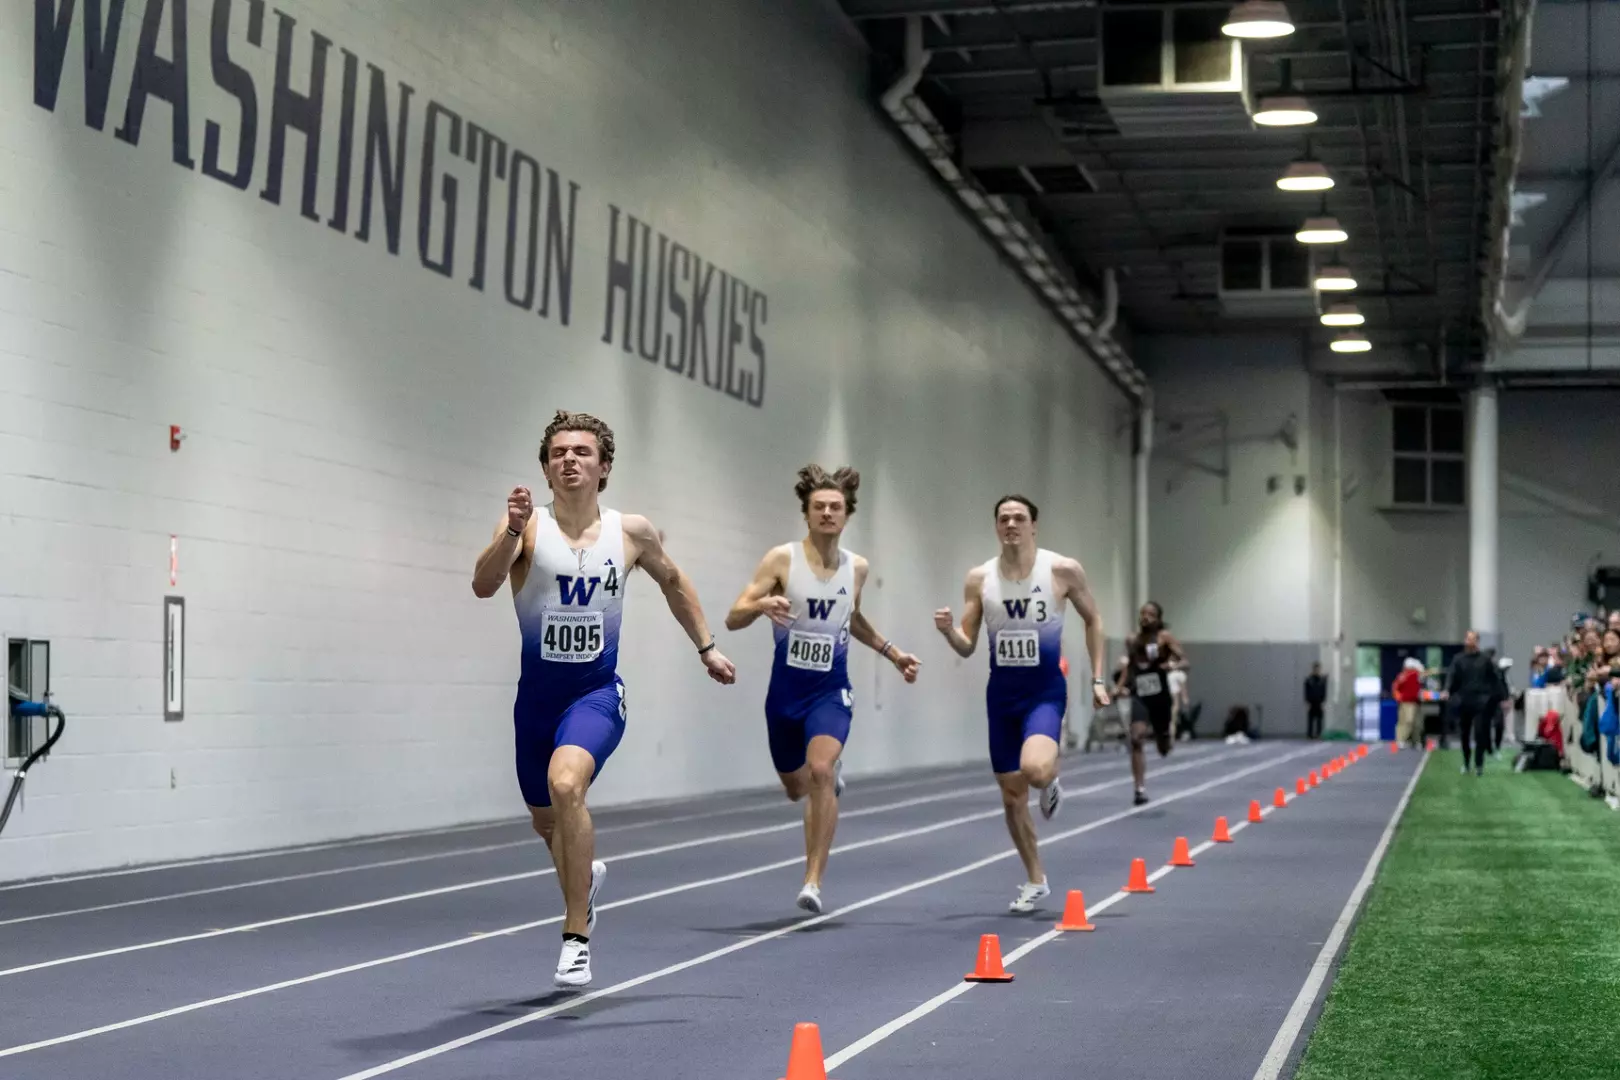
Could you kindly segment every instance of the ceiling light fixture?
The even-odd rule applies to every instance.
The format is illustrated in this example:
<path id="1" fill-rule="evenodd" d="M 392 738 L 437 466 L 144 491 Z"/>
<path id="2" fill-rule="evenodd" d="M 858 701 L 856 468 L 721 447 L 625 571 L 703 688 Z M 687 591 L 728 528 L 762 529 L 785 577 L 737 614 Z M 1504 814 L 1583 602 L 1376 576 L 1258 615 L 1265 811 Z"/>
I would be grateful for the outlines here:
<path id="1" fill-rule="evenodd" d="M 1335 217 L 1329 216 L 1308 218 L 1296 234 L 1296 241 L 1306 244 L 1335 244 L 1345 242 L 1349 236 Z"/>
<path id="2" fill-rule="evenodd" d="M 1256 124 L 1272 127 L 1309 125 L 1316 122 L 1318 117 L 1303 97 L 1296 95 L 1276 95 L 1260 99 L 1258 108 L 1253 117 Z"/>
<path id="3" fill-rule="evenodd" d="M 1276 187 L 1284 191 L 1303 192 L 1325 191 L 1332 188 L 1335 182 L 1321 162 L 1307 159 L 1293 161 L 1283 176 L 1279 177 L 1276 182 Z"/>
<path id="4" fill-rule="evenodd" d="M 1336 336 L 1331 343 L 1330 348 L 1336 353 L 1357 353 L 1370 351 L 1372 346 L 1369 340 L 1361 333 L 1352 331 Z"/>
<path id="5" fill-rule="evenodd" d="M 1348 291 L 1355 290 L 1358 284 L 1351 271 L 1346 266 L 1335 264 L 1323 268 L 1318 271 L 1314 282 L 1315 288 L 1321 291 Z"/>
<path id="6" fill-rule="evenodd" d="M 1349 327 L 1360 326 L 1365 323 L 1365 317 L 1354 304 L 1342 303 L 1329 306 L 1320 316 L 1321 325 L 1332 327 Z"/>
<path id="7" fill-rule="evenodd" d="M 1222 28 L 1223 35 L 1236 38 L 1259 39 L 1284 37 L 1294 33 L 1295 27 L 1285 5 L 1277 0 L 1246 0 L 1234 6 Z"/>

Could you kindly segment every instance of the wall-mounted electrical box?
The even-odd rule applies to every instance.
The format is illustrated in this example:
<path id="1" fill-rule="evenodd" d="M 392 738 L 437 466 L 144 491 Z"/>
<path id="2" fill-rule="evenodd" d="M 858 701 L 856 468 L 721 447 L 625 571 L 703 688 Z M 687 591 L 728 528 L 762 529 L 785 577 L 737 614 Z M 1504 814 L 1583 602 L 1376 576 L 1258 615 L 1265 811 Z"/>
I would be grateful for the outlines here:
<path id="1" fill-rule="evenodd" d="M 50 642 L 46 640 L 7 638 L 7 662 L 8 703 L 4 733 L 4 754 L 7 765 L 18 766 L 37 747 L 43 744 L 47 736 L 47 719 L 43 717 L 21 717 L 13 714 L 9 704 L 18 700 L 46 701 L 50 693 Z"/>

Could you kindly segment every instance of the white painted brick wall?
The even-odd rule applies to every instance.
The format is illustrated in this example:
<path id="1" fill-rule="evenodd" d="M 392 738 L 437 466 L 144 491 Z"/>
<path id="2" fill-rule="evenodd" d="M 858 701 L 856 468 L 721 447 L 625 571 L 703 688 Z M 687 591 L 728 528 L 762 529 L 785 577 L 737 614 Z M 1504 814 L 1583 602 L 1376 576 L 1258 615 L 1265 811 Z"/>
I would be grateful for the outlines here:
<path id="1" fill-rule="evenodd" d="M 138 147 L 119 140 L 146 0 L 127 4 L 104 131 L 84 125 L 83 0 L 79 3 L 55 111 L 34 105 L 34 4 L 0 7 L 0 633 L 52 639 L 55 692 L 72 725 L 0 841 L 0 879 L 521 814 L 509 753 L 518 643 L 508 594 L 484 603 L 470 595 L 469 572 L 514 483 L 540 484 L 534 451 L 553 408 L 595 410 L 617 427 L 621 449 L 606 503 L 651 515 L 694 580 L 715 628 L 764 548 L 801 530 L 790 488 L 803 462 L 856 463 L 864 480 L 849 543 L 875 565 L 867 609 L 878 627 L 926 659 L 921 682 L 908 688 L 864 652 L 853 660 L 858 705 L 850 772 L 983 758 L 983 655 L 957 662 L 931 628 L 932 609 L 959 600 L 964 569 L 992 554 L 991 501 L 1016 487 L 1042 503 L 1042 541 L 1086 560 L 1112 630 L 1124 623 L 1129 562 L 1129 461 L 1115 394 L 903 149 L 872 107 L 864 54 L 823 2 L 571 3 L 288 2 L 265 10 L 263 47 L 246 44 L 249 0 L 232 2 L 231 57 L 252 73 L 260 107 L 254 181 L 245 193 L 171 162 L 171 108 L 152 98 Z M 599 804 L 772 783 L 761 712 L 770 651 L 767 632 L 719 636 L 741 670 L 735 688 L 710 685 L 649 579 L 631 581 L 622 665 L 632 726 L 594 793 Z M 491 215 L 486 291 L 468 288 L 478 169 L 438 157 L 461 182 L 455 276 L 423 270 L 416 249 L 421 135 L 428 101 L 439 100 L 579 184 L 571 326 L 508 306 L 503 297 L 504 209 Z M 769 296 L 767 399 L 756 410 L 602 342 L 611 203 Z M 329 37 L 317 224 L 300 216 L 304 139 L 288 132 L 281 206 L 264 201 L 278 9 L 296 18 L 293 85 L 307 84 L 313 29 Z M 399 255 L 387 251 L 379 210 L 370 243 L 357 242 L 370 64 L 414 89 Z M 220 123 L 223 165 L 235 164 L 237 104 L 210 81 L 210 2 L 187 4 L 191 154 L 201 165 L 205 123 Z M 187 599 L 187 717 L 162 722 L 161 617 L 171 533 L 179 537 L 180 593 Z M 331 229 L 345 48 L 359 55 L 359 104 L 347 235 Z M 171 422 L 189 436 L 178 455 L 166 447 Z"/>
<path id="2" fill-rule="evenodd" d="M 1310 385 L 1295 338 L 1259 336 L 1226 338 L 1140 337 L 1138 350 L 1155 385 L 1156 431 L 1150 500 L 1151 590 L 1178 636 L 1186 641 L 1311 641 L 1312 604 L 1320 599 L 1310 587 L 1316 505 L 1308 485 L 1306 495 L 1295 495 L 1292 477 L 1312 475 Z M 1217 411 L 1226 415 L 1229 470 L 1224 503 L 1222 478 L 1186 463 L 1218 468 L 1222 459 L 1220 431 L 1205 425 Z M 1297 419 L 1300 443 L 1294 454 L 1273 438 L 1292 414 Z M 1168 423 L 1179 418 L 1188 425 L 1185 434 L 1171 433 Z M 1271 475 L 1279 478 L 1278 490 L 1270 493 L 1265 485 Z"/>
<path id="3" fill-rule="evenodd" d="M 1226 409 L 1233 425 L 1231 503 L 1222 505 L 1217 477 L 1183 472 L 1174 493 L 1164 483 L 1183 468 L 1170 458 L 1194 456 L 1159 437 L 1151 508 L 1153 588 L 1181 634 L 1192 641 L 1332 640 L 1332 389 L 1308 378 L 1297 344 L 1257 336 L 1199 340 L 1139 336 L 1139 352 L 1154 382 L 1160 417 L 1191 409 Z M 1575 611 L 1589 608 L 1584 585 L 1590 565 L 1620 563 L 1620 490 L 1592 462 L 1612 458 L 1619 441 L 1610 422 L 1617 396 L 1613 391 L 1505 391 L 1500 398 L 1499 611 L 1507 654 L 1516 658 L 1515 678 L 1522 679 L 1530 646 L 1558 637 Z M 1459 641 L 1469 620 L 1468 518 L 1465 511 L 1388 512 L 1391 424 L 1388 403 L 1376 391 L 1343 391 L 1340 401 L 1345 481 L 1343 598 L 1346 657 L 1352 664 L 1357 641 Z M 1296 410 L 1301 423 L 1297 465 L 1281 445 L 1262 441 Z M 1297 499 L 1288 488 L 1269 496 L 1263 487 L 1266 474 L 1306 474 L 1312 490 Z M 1552 501 L 1529 498 L 1510 483 L 1516 477 L 1543 488 Z M 1214 463 L 1215 449 L 1207 446 L 1197 457 Z M 1414 610 L 1424 609 L 1426 622 L 1413 624 Z"/>

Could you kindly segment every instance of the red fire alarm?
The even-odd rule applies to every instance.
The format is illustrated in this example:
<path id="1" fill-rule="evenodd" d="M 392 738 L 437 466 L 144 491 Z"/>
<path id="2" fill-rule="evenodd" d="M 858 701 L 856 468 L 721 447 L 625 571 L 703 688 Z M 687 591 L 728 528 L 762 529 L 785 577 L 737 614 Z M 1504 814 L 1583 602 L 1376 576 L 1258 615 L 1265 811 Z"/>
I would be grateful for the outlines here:
<path id="1" fill-rule="evenodd" d="M 181 432 L 180 426 L 171 424 L 169 428 L 170 440 L 170 447 L 172 452 L 177 452 L 180 448 L 181 443 L 184 437 Z"/>

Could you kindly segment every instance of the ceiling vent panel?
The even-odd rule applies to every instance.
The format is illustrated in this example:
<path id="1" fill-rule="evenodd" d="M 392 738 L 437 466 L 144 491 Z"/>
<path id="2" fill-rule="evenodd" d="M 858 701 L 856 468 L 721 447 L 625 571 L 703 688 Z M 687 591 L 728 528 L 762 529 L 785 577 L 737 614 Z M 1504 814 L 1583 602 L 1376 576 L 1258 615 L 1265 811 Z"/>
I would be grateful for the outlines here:
<path id="1" fill-rule="evenodd" d="M 1319 304 L 1314 285 L 1313 253 L 1310 246 L 1301 244 L 1288 232 L 1234 232 L 1223 234 L 1220 245 L 1221 257 L 1218 297 L 1223 314 L 1234 317 L 1267 318 L 1309 317 L 1317 312 Z"/>
<path id="2" fill-rule="evenodd" d="M 1207 136 L 1252 131 L 1241 41 L 1221 33 L 1226 8 L 1206 5 L 1131 5 L 1107 5 L 1102 9 L 1097 91 L 1100 101 L 1122 134 L 1137 137 Z"/>

